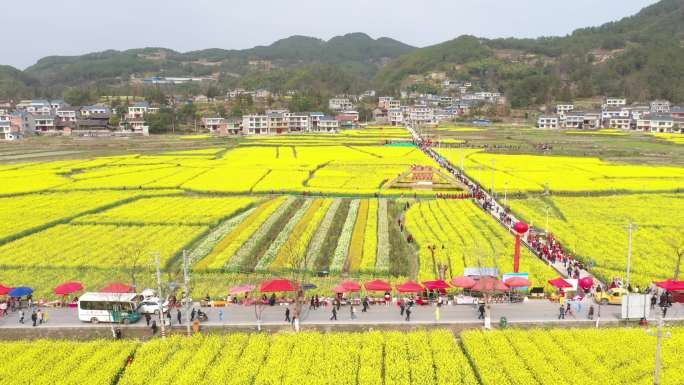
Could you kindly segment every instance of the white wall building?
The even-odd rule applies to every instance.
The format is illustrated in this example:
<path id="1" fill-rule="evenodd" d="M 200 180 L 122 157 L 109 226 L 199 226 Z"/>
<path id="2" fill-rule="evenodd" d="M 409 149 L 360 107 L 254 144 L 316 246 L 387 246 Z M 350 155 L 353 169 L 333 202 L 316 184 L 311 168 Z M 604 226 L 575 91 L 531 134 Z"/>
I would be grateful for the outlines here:
<path id="1" fill-rule="evenodd" d="M 243 116 L 243 122 L 242 124 L 244 132 L 249 135 L 262 134 L 269 134 L 269 120 L 267 115 L 261 115 L 253 114 Z"/>
<path id="2" fill-rule="evenodd" d="M 538 118 L 537 127 L 540 128 L 545 128 L 554 129 L 559 128 L 559 117 L 557 116 L 551 116 L 543 115 Z"/>

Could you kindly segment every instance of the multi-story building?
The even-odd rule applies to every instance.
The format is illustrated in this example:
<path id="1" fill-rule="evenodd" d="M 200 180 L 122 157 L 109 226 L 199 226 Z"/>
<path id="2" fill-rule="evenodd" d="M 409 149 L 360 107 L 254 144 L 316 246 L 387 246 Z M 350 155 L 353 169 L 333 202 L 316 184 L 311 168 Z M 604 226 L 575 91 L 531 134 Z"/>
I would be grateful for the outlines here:
<path id="1" fill-rule="evenodd" d="M 410 124 L 416 125 L 429 124 L 434 122 L 433 109 L 426 106 L 417 105 L 410 108 L 409 113 L 408 120 Z"/>
<path id="2" fill-rule="evenodd" d="M 253 114 L 251 115 L 244 115 L 242 123 L 243 130 L 246 134 L 250 135 L 261 134 L 269 134 L 269 118 L 265 115 L 261 115 Z"/>
<path id="3" fill-rule="evenodd" d="M 669 113 L 671 108 L 670 102 L 666 100 L 655 100 L 650 103 L 650 111 L 653 113 Z"/>
<path id="4" fill-rule="evenodd" d="M 56 111 L 56 115 L 61 121 L 66 122 L 75 122 L 80 115 L 80 109 L 77 107 L 62 107 Z"/>
<path id="5" fill-rule="evenodd" d="M 347 98 L 331 98 L 333 99 L 329 99 L 329 106 L 328 104 L 329 109 L 335 111 L 339 111 L 352 110 L 354 107 L 352 102 Z"/>
<path id="6" fill-rule="evenodd" d="M 627 99 L 623 98 L 608 97 L 607 99 L 606 97 L 604 104 L 604 108 L 607 107 L 621 107 L 626 105 L 626 100 Z"/>
<path id="7" fill-rule="evenodd" d="M 288 130 L 288 124 L 286 120 L 285 113 L 267 113 L 268 121 L 268 125 L 269 133 L 274 134 L 272 133 L 279 134 L 286 133 Z"/>
<path id="8" fill-rule="evenodd" d="M 310 124 L 310 130 L 312 131 L 316 131 L 321 120 L 325 115 L 323 113 L 319 112 L 311 112 L 310 114 L 309 112 Z"/>
<path id="9" fill-rule="evenodd" d="M 565 112 L 562 124 L 563 128 L 576 129 L 580 129 L 583 127 L 584 117 L 584 112 L 578 111 L 570 111 L 566 113 Z"/>
<path id="10" fill-rule="evenodd" d="M 308 114 L 300 113 L 286 113 L 285 116 L 287 128 L 288 132 L 305 132 L 310 131 L 310 118 Z"/>
<path id="11" fill-rule="evenodd" d="M 145 101 L 141 102 L 137 102 L 132 105 L 128 107 L 128 111 L 127 118 L 130 120 L 136 120 L 143 119 L 147 113 L 150 106 L 148 102 Z"/>
<path id="12" fill-rule="evenodd" d="M 329 133 L 331 132 L 335 132 L 340 128 L 339 122 L 336 117 L 328 116 L 324 116 L 319 119 L 318 126 L 312 130 L 315 132 L 325 132 Z"/>
<path id="13" fill-rule="evenodd" d="M 86 117 L 93 115 L 98 115 L 111 114 L 111 109 L 105 106 L 92 105 L 90 106 L 84 106 L 80 108 L 80 112 L 81 116 Z"/>
<path id="14" fill-rule="evenodd" d="M 626 119 L 630 118 L 630 112 L 627 108 L 621 107 L 605 107 L 601 112 L 601 118 L 605 123 L 610 119 L 615 118 L 619 118 Z"/>
<path id="15" fill-rule="evenodd" d="M 684 107 L 676 106 L 672 106 L 670 112 L 672 117 L 676 119 L 683 118 L 684 118 Z"/>
<path id="16" fill-rule="evenodd" d="M 53 134 L 57 133 L 55 122 L 55 117 L 51 115 L 34 115 L 35 125 L 35 129 L 37 133 L 44 134 Z"/>
<path id="17" fill-rule="evenodd" d="M 392 108 L 394 109 L 389 109 L 387 115 L 388 123 L 393 126 L 400 126 L 404 124 L 404 115 L 401 109 L 402 108 Z"/>
<path id="18" fill-rule="evenodd" d="M 574 104 L 560 104 L 556 105 L 556 113 L 559 114 L 563 114 L 574 110 L 575 108 Z"/>
<path id="19" fill-rule="evenodd" d="M 537 127 L 540 128 L 545 128 L 554 129 L 559 128 L 559 117 L 554 115 L 543 115 L 538 118 Z"/>
<path id="20" fill-rule="evenodd" d="M 629 130 L 631 127 L 631 118 L 627 117 L 613 117 L 608 119 L 608 124 L 606 125 L 610 128 L 616 129 Z"/>
<path id="21" fill-rule="evenodd" d="M 221 127 L 224 123 L 225 119 L 221 117 L 204 117 L 201 122 L 201 126 L 205 129 L 206 129 L 212 133 L 218 133 Z"/>

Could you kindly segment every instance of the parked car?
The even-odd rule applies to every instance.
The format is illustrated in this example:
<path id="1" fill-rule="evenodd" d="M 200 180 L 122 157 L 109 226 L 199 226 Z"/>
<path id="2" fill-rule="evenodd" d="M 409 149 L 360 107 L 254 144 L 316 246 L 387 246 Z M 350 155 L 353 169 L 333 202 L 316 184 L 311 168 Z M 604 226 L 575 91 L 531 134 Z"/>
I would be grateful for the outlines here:
<path id="1" fill-rule="evenodd" d="M 623 288 L 612 288 L 607 291 L 597 292 L 595 296 L 595 301 L 603 305 L 612 304 L 619 305 L 622 303 L 622 299 L 624 295 L 628 294 L 627 290 Z"/>
<path id="2" fill-rule="evenodd" d="M 169 304 L 168 299 L 162 303 L 161 299 L 157 297 L 149 297 L 151 298 L 146 298 L 141 301 L 137 309 L 137 312 L 143 314 L 153 314 L 158 315 L 161 307 L 163 308 L 163 312 L 167 312 L 169 309 Z"/>

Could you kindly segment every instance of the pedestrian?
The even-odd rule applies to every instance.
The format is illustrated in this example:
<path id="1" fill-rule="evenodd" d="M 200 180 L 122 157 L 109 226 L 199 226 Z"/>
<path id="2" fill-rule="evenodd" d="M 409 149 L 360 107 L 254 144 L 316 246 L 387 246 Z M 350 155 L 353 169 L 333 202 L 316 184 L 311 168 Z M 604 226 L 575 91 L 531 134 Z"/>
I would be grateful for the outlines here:
<path id="1" fill-rule="evenodd" d="M 592 305 L 591 304 L 587 316 L 589 320 L 593 320 L 594 312 L 594 306 Z"/>
<path id="2" fill-rule="evenodd" d="M 157 332 L 157 327 L 156 320 L 152 320 L 151 327 L 152 335 L 155 335 Z"/>
<path id="3" fill-rule="evenodd" d="M 405 304 L 403 300 L 400 300 L 399 302 L 400 312 L 400 316 L 403 316 L 405 311 Z"/>
<path id="4" fill-rule="evenodd" d="M 318 309 L 320 306 L 320 299 L 318 295 L 318 294 L 315 296 L 314 309 Z"/>
<path id="5" fill-rule="evenodd" d="M 48 321 L 48 312 L 49 311 L 45 310 L 43 312 L 43 323 L 47 323 Z"/>
<path id="6" fill-rule="evenodd" d="M 183 324 L 182 323 L 182 315 L 180 309 L 178 309 L 177 312 L 177 320 L 179 325 Z"/>
<path id="7" fill-rule="evenodd" d="M 146 326 L 150 326 L 151 317 L 150 314 L 147 313 L 145 314 Z"/>
<path id="8" fill-rule="evenodd" d="M 190 321 L 193 321 L 196 315 L 196 310 L 193 306 L 190 316 L 191 316 Z"/>
<path id="9" fill-rule="evenodd" d="M 290 314 L 290 310 L 289 307 L 286 307 L 285 312 L 285 321 L 287 322 L 291 322 Z"/>
<path id="10" fill-rule="evenodd" d="M 576 314 L 577 314 L 581 313 L 581 310 L 582 306 L 581 301 L 577 300 L 579 301 L 575 301 L 575 310 Z"/>
<path id="11" fill-rule="evenodd" d="M 166 312 L 166 316 L 169 327 L 171 324 L 172 317 L 171 314 L 170 309 Z"/>
<path id="12" fill-rule="evenodd" d="M 356 314 L 355 307 L 352 303 L 352 305 L 350 305 L 350 316 L 351 320 L 355 320 L 356 318 Z"/>
<path id="13" fill-rule="evenodd" d="M 650 304 L 650 309 L 652 310 L 654 309 L 657 302 L 657 298 L 655 294 L 654 293 L 651 297 Z"/>
<path id="14" fill-rule="evenodd" d="M 25 314 L 23 310 L 20 310 L 19 313 L 19 322 L 20 324 L 24 324 L 24 322 Z"/>
<path id="15" fill-rule="evenodd" d="M 315 309 L 315 299 L 313 295 L 310 300 L 310 305 L 309 309 L 312 310 L 310 309 Z"/>
<path id="16" fill-rule="evenodd" d="M 116 340 L 120 340 L 122 337 L 122 332 L 120 328 L 118 327 L 116 327 L 114 331 L 114 337 Z"/>
<path id="17" fill-rule="evenodd" d="M 7 302 L 3 302 L 1 303 L 0 304 L 0 312 L 2 316 L 6 316 L 7 314 L 7 310 L 8 306 Z"/>
<path id="18" fill-rule="evenodd" d="M 569 300 L 566 304 L 565 314 L 567 315 L 567 314 L 571 313 L 571 304 Z"/>
<path id="19" fill-rule="evenodd" d="M 566 311 L 564 306 L 562 304 L 559 309 L 559 314 L 558 319 L 565 319 L 565 315 Z"/>
<path id="20" fill-rule="evenodd" d="M 484 319 L 485 317 L 485 306 L 484 304 L 480 304 L 478 308 L 479 316 L 478 314 L 478 319 Z"/>
<path id="21" fill-rule="evenodd" d="M 219 309 L 218 314 L 220 323 L 221 322 L 223 321 L 224 313 L 223 309 Z"/>
<path id="22" fill-rule="evenodd" d="M 384 301 L 386 306 L 389 306 L 390 301 L 391 297 L 389 292 L 385 292 L 384 297 Z"/>
<path id="23" fill-rule="evenodd" d="M 37 326 L 37 315 L 35 311 L 32 311 L 31 319 L 33 324 L 33 327 Z"/>
<path id="24" fill-rule="evenodd" d="M 41 310 L 42 309 L 38 309 L 36 314 L 37 316 L 39 326 L 40 325 L 43 323 L 43 314 Z"/>
<path id="25" fill-rule="evenodd" d="M 406 309 L 405 311 L 406 315 L 406 321 L 410 321 L 411 309 L 411 305 L 409 305 Z"/>
<path id="26" fill-rule="evenodd" d="M 366 295 L 366 297 L 364 297 L 362 304 L 363 305 L 362 312 L 367 312 L 367 311 L 369 304 L 369 299 Z"/>
<path id="27" fill-rule="evenodd" d="M 337 310 L 335 306 L 333 306 L 332 309 L 332 314 L 330 318 L 330 320 L 337 320 Z"/>

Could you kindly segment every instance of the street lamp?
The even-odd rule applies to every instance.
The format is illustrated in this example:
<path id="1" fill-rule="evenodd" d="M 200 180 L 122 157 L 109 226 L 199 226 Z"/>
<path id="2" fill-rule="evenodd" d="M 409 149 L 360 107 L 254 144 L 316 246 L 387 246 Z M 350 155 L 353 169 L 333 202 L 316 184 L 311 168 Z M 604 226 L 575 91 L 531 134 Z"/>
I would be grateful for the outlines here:
<path id="1" fill-rule="evenodd" d="M 657 320 L 657 329 L 655 333 L 649 328 L 646 332 L 652 336 L 656 336 L 657 340 L 656 349 L 655 361 L 654 378 L 654 385 L 660 385 L 661 370 L 662 352 L 662 348 L 663 338 L 667 339 L 671 338 L 671 332 L 669 331 L 663 334 L 664 321 L 662 315 L 662 311 L 658 311 Z"/>

